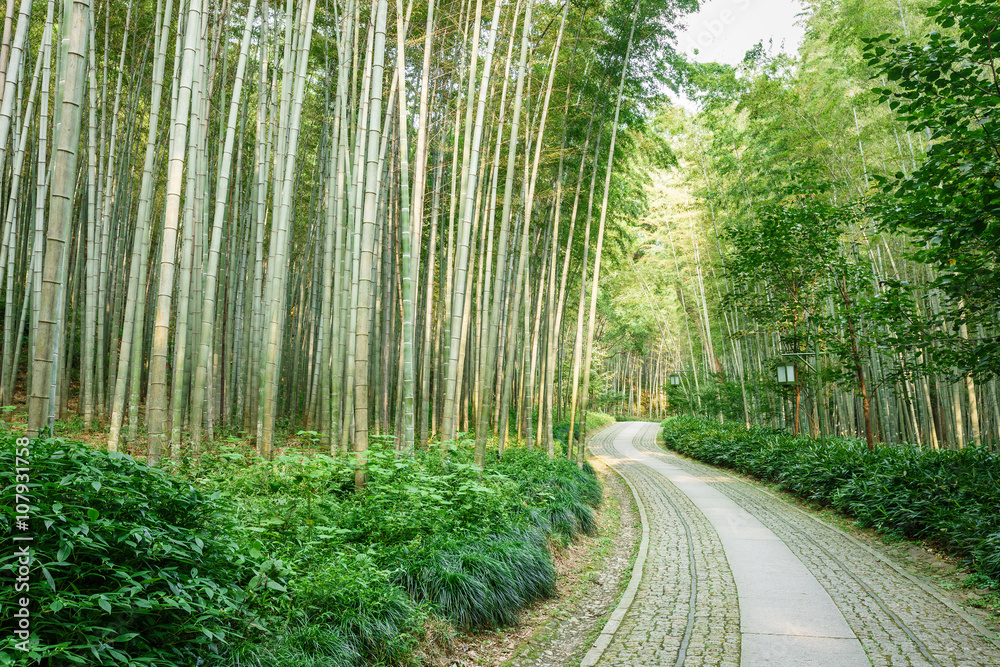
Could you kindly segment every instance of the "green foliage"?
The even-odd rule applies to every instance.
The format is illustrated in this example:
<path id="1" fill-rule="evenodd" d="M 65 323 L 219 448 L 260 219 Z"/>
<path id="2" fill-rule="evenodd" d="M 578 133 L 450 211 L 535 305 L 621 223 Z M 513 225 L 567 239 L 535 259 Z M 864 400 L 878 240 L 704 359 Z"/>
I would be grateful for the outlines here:
<path id="1" fill-rule="evenodd" d="M 732 252 L 726 263 L 734 289 L 727 297 L 727 303 L 744 311 L 753 321 L 768 322 L 779 334 L 795 336 L 805 320 L 818 309 L 818 302 L 825 296 L 824 283 L 830 260 L 838 255 L 838 236 L 845 223 L 842 212 L 836 208 L 806 201 L 791 201 L 777 206 L 764 206 L 745 224 L 727 227 L 727 236 L 732 245 Z M 768 288 L 760 291 L 759 284 Z"/>
<path id="2" fill-rule="evenodd" d="M 31 573 L 32 629 L 36 643 L 28 657 L 47 660 L 46 664 L 163 665 L 216 663 L 226 643 L 235 638 L 233 621 L 245 599 L 245 585 L 255 566 L 229 534 L 231 518 L 226 503 L 216 494 L 205 494 L 186 483 L 121 453 L 94 451 L 84 445 L 58 439 L 34 440 L 30 446 L 30 494 L 34 558 Z M 5 438 L 0 453 L 0 476 L 5 499 L 0 524 L 6 534 L 14 533 L 15 451 L 13 438 Z M 14 656 L 12 630 L 14 586 L 5 586 L 0 596 L 3 620 L 2 655 Z M 7 552 L 0 559 L 0 569 L 7 578 L 17 568 L 17 555 Z"/>
<path id="3" fill-rule="evenodd" d="M 591 410 L 587 412 L 586 423 L 586 433 L 589 434 L 595 430 L 603 427 L 616 421 L 615 417 L 605 413 Z M 569 431 L 569 421 L 557 423 L 553 427 L 553 437 L 555 441 L 565 447 Z M 578 441 L 581 435 L 581 424 L 578 420 L 577 424 L 574 428 L 574 439 Z"/>
<path id="4" fill-rule="evenodd" d="M 517 530 L 510 533 L 480 537 L 467 536 L 459 540 L 452 536 L 425 547 L 408 558 L 399 579 L 401 584 L 415 600 L 429 603 L 435 611 L 462 629 L 493 628 L 516 623 L 518 611 L 527 604 L 555 594 L 555 570 L 542 533 L 537 530 Z"/>
<path id="5" fill-rule="evenodd" d="M 236 646 L 232 658 L 233 664 L 258 664 L 262 666 L 313 665 L 328 667 L 353 667 L 370 664 L 391 665 L 407 664 L 423 615 L 405 591 L 391 582 L 392 574 L 376 564 L 370 555 L 346 553 L 334 550 L 322 554 L 309 550 L 292 562 L 286 577 L 288 595 L 280 595 L 273 589 L 257 601 L 260 617 L 256 625 L 258 631 L 247 641 Z"/>
<path id="6" fill-rule="evenodd" d="M 928 541 L 967 560 L 980 574 L 993 579 L 1000 577 L 1000 516 L 995 512 L 1000 503 L 1000 458 L 983 448 L 922 451 L 910 446 L 884 447 L 869 452 L 862 441 L 832 438 L 824 445 L 807 438 L 796 438 L 771 429 L 724 426 L 687 418 L 674 418 L 664 423 L 665 446 L 695 458 L 774 482 L 798 495 L 824 505 L 830 505 L 855 517 L 861 525 L 884 532 Z"/>
<path id="7" fill-rule="evenodd" d="M 745 417 L 743 412 L 742 391 L 738 382 L 729 381 L 719 374 L 706 379 L 702 387 L 701 398 L 702 413 L 710 417 L 714 417 L 721 414 L 725 420 L 742 422 Z"/>
<path id="8" fill-rule="evenodd" d="M 385 544 L 372 543 L 373 534 L 365 531 L 366 521 L 358 521 L 359 507 L 372 512 L 384 511 L 384 504 L 364 505 L 374 494 L 356 495 L 353 490 L 353 461 L 321 455 L 286 454 L 272 461 L 223 459 L 216 476 L 201 480 L 204 485 L 232 489 L 236 518 L 236 537 L 250 555 L 267 557 L 258 577 L 251 581 L 248 610 L 253 620 L 245 640 L 232 647 L 233 664 L 287 665 L 292 664 L 352 667 L 369 664 L 406 665 L 425 613 L 393 581 L 395 566 L 386 567 Z M 379 474 L 379 461 L 392 456 L 385 448 L 374 451 L 373 473 Z M 378 535 L 393 535 L 393 529 L 388 528 Z"/>
<path id="9" fill-rule="evenodd" d="M 189 664 L 358 666 L 408 664 L 429 612 L 468 630 L 513 624 L 523 606 L 555 593 L 555 575 L 547 540 L 567 541 L 596 529 L 593 510 L 601 501 L 601 489 L 593 470 L 534 450 L 515 449 L 483 470 L 472 465 L 470 442 L 400 457 L 389 442 L 375 442 L 368 461 L 369 484 L 363 493 L 353 492 L 354 459 L 288 453 L 272 461 L 250 458 L 235 450 L 213 452 L 182 471 L 196 480 L 193 484 L 120 454 L 103 452 L 61 440 L 37 440 L 31 445 L 31 495 L 36 558 L 31 585 L 35 644 L 31 655 L 52 665 L 97 664 L 185 665 Z M 13 440 L 0 453 L 5 497 L 16 493 Z M 13 528 L 15 502 L 5 502 L 0 522 L 9 534 Z M 2 654 L 9 664 L 15 654 L 9 620 Z M 16 555 L 4 555 L 0 566 L 8 574 L 17 566 Z M 0 603 L 10 610 L 13 586 Z"/>
<path id="10" fill-rule="evenodd" d="M 887 102 L 911 132 L 926 134 L 932 143 L 924 161 L 912 174 L 897 173 L 893 179 L 882 179 L 884 196 L 874 207 L 887 226 L 906 228 L 921 240 L 913 258 L 931 264 L 940 272 L 933 285 L 949 300 L 954 317 L 972 322 L 994 323 L 1000 295 L 1000 94 L 999 58 L 994 45 L 1000 28 L 1000 6 L 971 0 L 940 0 L 925 11 L 936 27 L 923 41 L 905 41 L 886 33 L 863 41 L 867 65 L 890 83 L 874 90 L 882 102 Z M 966 345 L 959 363 L 974 373 L 993 376 L 1000 372 L 1000 342 L 993 338 Z"/>
<path id="11" fill-rule="evenodd" d="M 584 470 L 562 458 L 550 461 L 542 451 L 513 448 L 482 470 L 472 464 L 471 443 L 461 440 L 454 445 L 399 456 L 388 442 L 374 442 L 368 456 L 368 484 L 362 493 L 353 492 L 354 459 L 287 454 L 272 461 L 239 459 L 225 453 L 215 475 L 201 479 L 205 486 L 230 489 L 234 499 L 238 539 L 249 554 L 267 558 L 249 600 L 256 626 L 247 641 L 233 649 L 240 663 L 326 665 L 405 664 L 427 612 L 432 612 L 467 630 L 513 624 L 522 606 L 554 593 L 554 571 L 546 543 L 548 537 L 564 542 L 595 528 L 593 510 L 601 500 L 601 489 L 592 469 Z"/>
<path id="12" fill-rule="evenodd" d="M 726 228 L 733 249 L 727 263 L 734 288 L 722 301 L 748 317 L 747 324 L 754 334 L 766 332 L 778 334 L 782 349 L 798 353 L 822 350 L 824 378 L 850 391 L 861 390 L 863 369 L 872 350 L 880 345 L 893 344 L 904 354 L 911 355 L 913 343 L 927 332 L 926 319 L 919 316 L 911 294 L 896 282 L 875 280 L 879 272 L 873 264 L 868 241 L 863 239 L 847 246 L 842 239 L 865 225 L 859 207 L 852 205 L 831 206 L 801 199 L 776 206 L 762 205 L 746 224 Z M 876 387 L 917 369 L 912 365 L 886 368 L 878 377 L 865 376 L 867 388 Z M 927 371 L 932 355 L 923 355 L 921 370 Z M 736 332 L 736 336 L 750 335 L 747 330 Z M 886 337 L 887 329 L 895 335 Z"/>
<path id="13" fill-rule="evenodd" d="M 600 412 L 594 411 L 588 411 L 586 420 L 587 430 L 589 432 L 595 429 L 609 425 L 615 422 L 614 416 Z"/>
<path id="14" fill-rule="evenodd" d="M 440 452 L 428 452 L 412 458 L 397 458 L 392 450 L 373 450 L 369 456 L 369 481 L 365 492 L 349 507 L 345 525 L 356 534 L 358 540 L 392 546 L 403 544 L 431 535 L 478 530 L 489 530 L 491 526 L 504 526 L 511 511 L 511 481 L 494 470 L 481 470 L 471 463 L 468 450 L 462 448 L 446 457 Z"/>
<path id="15" fill-rule="evenodd" d="M 567 543 L 580 533 L 592 534 L 596 528 L 593 509 L 600 504 L 602 492 L 592 468 L 586 471 L 564 458 L 549 459 L 543 451 L 514 447 L 482 474 L 483 483 L 465 495 L 454 496 L 451 515 L 461 520 L 445 530 L 428 531 L 394 552 L 396 562 L 403 563 L 398 580 L 416 600 L 429 603 L 433 610 L 463 629 L 499 627 L 515 622 L 517 612 L 527 604 L 555 592 L 555 573 L 545 544 L 546 536 Z M 477 470 L 467 464 L 438 460 L 434 464 L 466 476 Z M 488 507 L 472 498 L 485 495 Z M 453 482 L 457 491 L 463 484 Z M 475 481 L 469 476 L 464 484 Z"/>
<path id="16" fill-rule="evenodd" d="M 592 533 L 596 526 L 593 516 L 593 509 L 600 505 L 602 494 L 600 484 L 595 475 L 582 470 L 573 462 L 562 458 L 548 459 L 543 451 L 523 449 L 507 450 L 497 469 L 518 482 L 514 496 L 524 509 L 521 513 L 544 532 L 567 541 L 571 539 L 579 532 Z"/>

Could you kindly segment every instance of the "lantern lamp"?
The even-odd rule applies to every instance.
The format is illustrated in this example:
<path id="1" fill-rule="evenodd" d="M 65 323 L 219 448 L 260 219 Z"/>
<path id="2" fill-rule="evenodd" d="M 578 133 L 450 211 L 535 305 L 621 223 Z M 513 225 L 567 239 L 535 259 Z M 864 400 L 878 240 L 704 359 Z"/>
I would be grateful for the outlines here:
<path id="1" fill-rule="evenodd" d="M 781 364 L 777 366 L 777 380 L 779 384 L 792 384 L 796 383 L 795 365 L 791 364 Z"/>

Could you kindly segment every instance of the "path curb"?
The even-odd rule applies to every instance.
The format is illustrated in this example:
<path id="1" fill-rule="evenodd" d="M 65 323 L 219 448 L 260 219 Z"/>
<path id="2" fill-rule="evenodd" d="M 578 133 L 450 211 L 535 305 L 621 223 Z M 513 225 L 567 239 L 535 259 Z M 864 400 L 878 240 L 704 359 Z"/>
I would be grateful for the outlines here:
<path id="1" fill-rule="evenodd" d="M 645 508 L 634 485 L 605 459 L 590 450 L 591 457 L 601 460 L 609 469 L 614 470 L 628 485 L 639 509 L 642 533 L 639 549 L 628 586 L 619 603 L 612 614 L 592 647 L 583 658 L 580 667 L 594 667 L 602 657 L 634 601 L 639 586 L 642 579 L 644 564 L 647 557 L 649 542 L 649 525 Z"/>

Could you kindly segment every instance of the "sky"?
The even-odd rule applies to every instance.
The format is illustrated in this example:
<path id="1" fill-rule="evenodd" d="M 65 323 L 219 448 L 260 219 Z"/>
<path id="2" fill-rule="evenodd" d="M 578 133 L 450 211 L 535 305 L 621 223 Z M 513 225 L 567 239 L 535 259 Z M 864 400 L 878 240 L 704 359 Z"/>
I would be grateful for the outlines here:
<path id="1" fill-rule="evenodd" d="M 735 65 L 741 62 L 746 52 L 758 42 L 763 41 L 766 49 L 770 38 L 774 42 L 774 52 L 795 53 L 804 34 L 804 27 L 795 24 L 803 19 L 796 16 L 806 10 L 798 0 L 709 0 L 702 3 L 700 11 L 684 18 L 686 29 L 678 32 L 678 50 L 700 62 L 717 62 Z M 682 105 L 691 108 L 686 100 L 681 100 Z"/>

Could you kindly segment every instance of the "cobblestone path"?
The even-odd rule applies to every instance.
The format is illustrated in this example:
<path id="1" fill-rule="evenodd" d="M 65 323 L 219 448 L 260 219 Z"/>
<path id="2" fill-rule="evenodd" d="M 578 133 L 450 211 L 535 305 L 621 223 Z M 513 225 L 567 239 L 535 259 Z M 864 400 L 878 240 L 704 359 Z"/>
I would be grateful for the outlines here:
<path id="1" fill-rule="evenodd" d="M 610 427 L 592 440 L 591 451 L 622 474 L 637 496 L 643 520 L 643 536 L 630 588 L 581 666 L 632 667 L 671 665 L 738 667 L 864 667 L 1000 667 L 1000 640 L 930 585 L 848 535 L 770 493 L 715 468 L 663 451 L 656 444 L 657 424 L 627 422 Z"/>

